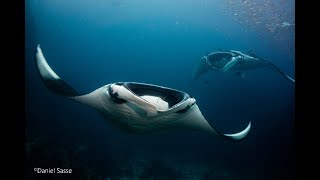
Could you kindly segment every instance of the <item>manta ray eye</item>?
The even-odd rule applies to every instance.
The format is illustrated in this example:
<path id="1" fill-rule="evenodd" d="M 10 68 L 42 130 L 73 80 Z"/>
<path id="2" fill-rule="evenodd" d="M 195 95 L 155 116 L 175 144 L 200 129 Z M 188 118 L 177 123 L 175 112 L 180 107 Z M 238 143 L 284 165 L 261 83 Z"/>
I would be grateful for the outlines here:
<path id="1" fill-rule="evenodd" d="M 118 98 L 120 97 L 117 96 L 119 96 L 117 92 L 114 93 L 112 88 L 111 87 L 110 85 L 108 88 L 108 92 L 112 101 L 113 102 L 117 104 L 121 104 L 126 102 L 126 100 Z"/>

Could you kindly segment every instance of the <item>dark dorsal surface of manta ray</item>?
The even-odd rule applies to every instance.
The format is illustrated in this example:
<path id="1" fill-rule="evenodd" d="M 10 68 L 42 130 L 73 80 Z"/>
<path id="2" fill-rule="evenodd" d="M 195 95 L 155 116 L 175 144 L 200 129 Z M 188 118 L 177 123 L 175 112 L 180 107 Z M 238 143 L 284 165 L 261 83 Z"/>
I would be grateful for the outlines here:
<path id="1" fill-rule="evenodd" d="M 105 85 L 87 94 L 80 94 L 70 86 L 55 73 L 48 64 L 38 44 L 36 55 L 36 64 L 41 78 L 47 88 L 53 92 L 59 95 L 89 106 L 95 109 L 102 114 L 104 118 L 112 124 L 121 129 L 128 132 L 142 134 L 149 134 L 171 130 L 192 130 L 214 134 L 229 140 L 239 141 L 245 138 L 249 133 L 251 126 L 251 121 L 246 128 L 240 132 L 232 134 L 223 134 L 218 131 L 205 119 L 196 103 L 196 100 L 185 92 L 169 88 L 156 85 L 134 82 L 118 82 Z"/>
<path id="2" fill-rule="evenodd" d="M 202 57 L 201 61 L 199 62 L 193 75 L 193 79 L 197 79 L 203 74 L 211 70 L 222 72 L 232 72 L 236 74 L 244 76 L 244 72 L 254 69 L 261 68 L 269 68 L 281 74 L 284 78 L 293 83 L 295 83 L 295 80 L 280 70 L 277 66 L 272 63 L 268 61 L 258 57 L 254 54 L 252 52 L 248 54 L 243 53 L 239 51 L 232 50 L 224 51 L 219 50 L 208 54 L 207 56 Z"/>

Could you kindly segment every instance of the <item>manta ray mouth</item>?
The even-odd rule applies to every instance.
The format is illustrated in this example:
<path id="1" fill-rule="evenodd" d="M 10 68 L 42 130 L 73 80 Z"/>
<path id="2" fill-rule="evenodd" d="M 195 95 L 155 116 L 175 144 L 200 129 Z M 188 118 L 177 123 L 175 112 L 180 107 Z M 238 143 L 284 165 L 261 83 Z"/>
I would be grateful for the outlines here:
<path id="1" fill-rule="evenodd" d="M 215 53 L 211 53 L 207 56 L 206 61 L 210 67 L 211 66 L 214 69 L 222 69 L 235 55 L 233 53 L 229 52 L 213 52 Z"/>
<path id="2" fill-rule="evenodd" d="M 193 79 L 197 79 L 203 74 L 213 69 L 218 71 L 223 69 L 226 64 L 231 61 L 231 60 L 236 54 L 232 52 L 223 52 L 217 51 L 219 52 L 213 52 L 209 54 L 206 56 L 202 57 L 201 61 L 198 64 L 193 75 Z"/>
<path id="3" fill-rule="evenodd" d="M 152 104 L 156 105 L 159 110 L 167 110 L 172 109 L 179 106 L 185 102 L 186 100 L 190 98 L 190 97 L 187 93 L 177 90 L 161 86 L 154 85 L 150 84 L 131 82 L 124 82 L 122 83 L 116 83 L 116 85 L 120 85 L 124 87 L 135 95 L 147 101 Z"/>

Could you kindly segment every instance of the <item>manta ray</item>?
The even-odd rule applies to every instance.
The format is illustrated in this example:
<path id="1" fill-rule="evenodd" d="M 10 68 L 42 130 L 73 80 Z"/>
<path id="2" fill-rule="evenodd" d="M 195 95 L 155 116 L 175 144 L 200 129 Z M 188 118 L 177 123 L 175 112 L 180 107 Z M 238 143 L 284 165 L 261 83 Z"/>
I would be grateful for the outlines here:
<path id="1" fill-rule="evenodd" d="M 220 72 L 232 72 L 244 78 L 245 76 L 244 72 L 255 69 L 260 68 L 269 68 L 282 75 L 284 78 L 293 83 L 295 83 L 295 80 L 280 70 L 277 66 L 272 63 L 268 61 L 258 57 L 253 53 L 246 54 L 239 51 L 230 50 L 228 51 L 216 51 L 211 53 L 206 56 L 202 57 L 201 61 L 197 66 L 195 71 L 193 75 L 193 79 L 197 79 L 203 74 L 211 70 L 214 70 Z"/>
<path id="2" fill-rule="evenodd" d="M 54 72 L 47 62 L 39 45 L 38 44 L 36 52 L 36 64 L 41 78 L 44 84 L 49 90 L 58 95 L 91 107 L 99 112 L 105 119 L 115 126 L 126 132 L 140 134 L 151 134 L 171 130 L 182 130 L 204 132 L 219 136 L 232 141 L 239 141 L 245 138 L 248 134 L 251 128 L 251 121 L 244 130 L 233 134 L 224 134 L 218 131 L 205 119 L 196 103 L 195 98 L 182 91 L 157 85 L 137 82 L 116 82 L 105 85 L 89 93 L 81 94 L 75 90 Z"/>

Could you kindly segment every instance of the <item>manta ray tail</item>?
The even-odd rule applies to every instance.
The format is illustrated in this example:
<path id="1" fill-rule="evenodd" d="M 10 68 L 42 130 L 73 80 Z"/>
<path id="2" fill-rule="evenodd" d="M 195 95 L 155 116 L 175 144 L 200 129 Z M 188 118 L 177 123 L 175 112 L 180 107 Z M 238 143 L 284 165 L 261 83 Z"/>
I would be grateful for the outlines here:
<path id="1" fill-rule="evenodd" d="M 41 78 L 48 89 L 57 94 L 60 95 L 67 97 L 73 97 L 81 95 L 75 90 L 71 87 L 54 72 L 48 64 L 44 56 L 40 47 L 40 45 L 38 45 L 37 48 L 36 57 L 36 61 L 37 67 L 39 71 Z"/>

